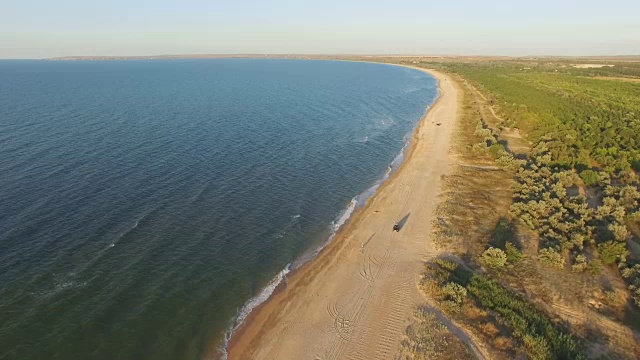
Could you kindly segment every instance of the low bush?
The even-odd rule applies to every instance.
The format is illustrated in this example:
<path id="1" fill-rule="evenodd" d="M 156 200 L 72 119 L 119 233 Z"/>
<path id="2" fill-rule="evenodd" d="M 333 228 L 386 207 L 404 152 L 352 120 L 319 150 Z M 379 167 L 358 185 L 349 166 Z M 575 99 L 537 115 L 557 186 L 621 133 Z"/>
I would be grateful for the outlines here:
<path id="1" fill-rule="evenodd" d="M 585 170 L 580 173 L 580 176 L 586 186 L 593 186 L 598 184 L 600 180 L 600 177 L 598 173 L 592 170 Z"/>
<path id="2" fill-rule="evenodd" d="M 561 254 L 554 250 L 550 248 L 545 248 L 540 250 L 538 256 L 539 261 L 543 264 L 549 266 L 558 268 L 562 268 L 564 265 L 564 259 Z"/>
<path id="3" fill-rule="evenodd" d="M 587 268 L 587 270 L 592 274 L 597 275 L 601 273 L 603 268 L 602 260 L 598 259 L 593 259 L 588 263 Z"/>
<path id="4" fill-rule="evenodd" d="M 534 359 L 581 359 L 585 358 L 579 350 L 576 342 L 569 333 L 555 325 L 546 314 L 508 289 L 486 276 L 476 274 L 453 262 L 440 260 L 439 264 L 445 265 L 427 268 L 428 274 L 436 278 L 447 278 L 447 285 L 454 283 L 467 290 L 467 296 L 473 298 L 484 309 L 491 312 L 498 322 L 508 330 L 523 346 L 529 358 Z"/>
<path id="5" fill-rule="evenodd" d="M 628 266 L 622 262 L 621 274 L 627 281 L 630 285 L 628 287 L 631 293 L 631 296 L 635 304 L 640 308 L 640 264 L 636 264 L 633 266 Z"/>
<path id="6" fill-rule="evenodd" d="M 598 251 L 600 258 L 604 264 L 610 265 L 614 263 L 619 260 L 624 262 L 629 253 L 626 248 L 626 243 L 622 242 L 612 241 L 608 241 L 598 245 Z"/>
<path id="7" fill-rule="evenodd" d="M 446 300 L 449 300 L 459 305 L 463 302 L 467 295 L 467 290 L 462 286 L 454 282 L 449 282 L 443 287 L 441 291 Z"/>
<path id="8" fill-rule="evenodd" d="M 583 255 L 577 255 L 573 265 L 572 266 L 572 271 L 575 272 L 582 272 L 587 269 L 588 265 L 586 261 L 586 257 Z"/>
<path id="9" fill-rule="evenodd" d="M 510 242 L 506 242 L 506 248 L 505 252 L 506 256 L 508 262 L 513 264 L 519 262 L 523 259 L 523 254 L 517 248 L 517 247 Z"/>
<path id="10" fill-rule="evenodd" d="M 489 154 L 492 156 L 493 159 L 497 159 L 507 153 L 503 145 L 499 143 L 495 143 L 488 147 Z"/>
<path id="11" fill-rule="evenodd" d="M 480 258 L 480 262 L 482 266 L 489 268 L 500 268 L 505 266 L 507 262 L 507 256 L 503 250 L 496 248 L 491 247 L 484 251 Z"/>

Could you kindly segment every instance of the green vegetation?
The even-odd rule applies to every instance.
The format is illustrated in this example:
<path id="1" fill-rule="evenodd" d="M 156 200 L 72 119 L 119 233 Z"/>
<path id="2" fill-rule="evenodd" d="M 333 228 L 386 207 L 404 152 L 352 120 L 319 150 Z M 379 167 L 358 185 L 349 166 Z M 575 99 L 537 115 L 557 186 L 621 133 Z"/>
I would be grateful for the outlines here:
<path id="1" fill-rule="evenodd" d="M 640 77 L 640 63 L 620 63 L 613 67 L 582 69 L 561 61 L 551 62 L 502 61 L 498 62 L 452 62 L 437 64 L 441 68 L 460 75 L 487 96 L 487 101 L 499 112 L 500 129 L 492 129 L 480 118 L 474 134 L 479 142 L 473 147 L 474 151 L 485 151 L 507 170 L 512 171 L 517 182 L 510 212 L 513 217 L 540 235 L 538 259 L 545 266 L 562 269 L 568 261 L 573 272 L 600 273 L 603 267 L 617 265 L 621 272 L 626 269 L 635 269 L 640 260 L 633 257 L 627 247 L 632 235 L 627 227 L 630 223 L 637 224 L 640 217 L 640 184 L 636 172 L 640 168 L 640 82 L 593 79 L 588 76 Z M 508 143 L 499 140 L 500 130 L 516 126 L 523 130 L 532 147 L 523 159 L 510 152 Z M 484 267 L 495 268 L 503 266 L 502 257 L 487 250 L 480 260 Z M 640 281 L 634 271 L 627 271 L 626 281 L 633 296 L 640 298 Z M 505 253 L 507 259 L 514 257 L 511 249 L 510 255 Z"/>
<path id="2" fill-rule="evenodd" d="M 615 66 L 611 66 L 596 68 L 576 68 L 572 66 L 567 66 L 571 64 L 568 62 L 555 65 L 550 64 L 541 66 L 553 71 L 558 70 L 562 74 L 566 74 L 575 76 L 594 77 L 609 77 L 632 78 L 640 78 L 640 63 L 627 61 L 628 62 L 618 62 L 614 64 L 608 64 Z M 603 63 L 598 61 L 597 63 Z"/>
<path id="3" fill-rule="evenodd" d="M 500 268 L 505 266 L 507 262 L 507 255 L 502 249 L 490 247 L 489 249 L 485 250 L 480 258 L 480 262 L 484 267 L 491 268 Z"/>
<path id="4" fill-rule="evenodd" d="M 612 173 L 628 169 L 640 161 L 640 104 L 637 100 L 640 96 L 640 84 L 620 81 L 606 81 L 575 76 L 576 72 L 613 71 L 607 68 L 595 69 L 577 69 L 559 65 L 555 67 L 507 62 L 493 63 L 453 63 L 441 64 L 446 69 L 458 73 L 480 87 L 486 93 L 491 94 L 493 103 L 499 106 L 500 111 L 505 119 L 512 120 L 529 134 L 529 139 L 535 143 L 543 141 L 549 150 L 553 165 L 568 168 L 574 167 L 587 169 L 596 164 Z"/>
<path id="5" fill-rule="evenodd" d="M 524 257 L 522 253 L 518 250 L 516 246 L 509 242 L 507 243 L 506 244 L 506 249 L 505 251 L 508 263 L 514 264 L 519 262 L 522 261 L 523 257 Z"/>
<path id="6" fill-rule="evenodd" d="M 436 243 L 458 257 L 455 262 L 442 261 L 428 267 L 421 287 L 453 319 L 483 339 L 496 358 L 635 358 L 639 348 L 634 336 L 619 336 L 637 328 L 639 312 L 630 305 L 640 306 L 640 225 L 638 169 L 638 120 L 640 81 L 590 79 L 586 76 L 640 77 L 640 64 L 600 69 L 572 68 L 570 62 L 587 63 L 591 61 L 544 59 L 539 61 L 472 59 L 462 57 L 450 59 L 391 59 L 387 61 L 445 70 L 460 86 L 461 112 L 455 147 L 456 155 L 465 164 L 446 177 L 444 200 L 437 208 Z M 509 317 L 509 309 L 516 313 L 529 309 L 556 326 L 556 334 L 530 330 L 530 318 Z M 574 352 L 576 340 L 567 341 L 565 354 L 557 350 L 561 338 L 571 333 L 579 340 L 579 351 Z M 456 303 L 451 293 L 453 282 L 468 290 L 461 303 Z M 499 309 L 503 297 L 512 299 L 514 306 Z M 451 273 L 465 272 L 477 277 L 473 282 L 466 277 Z M 618 270 L 626 285 L 615 277 Z"/>
<path id="7" fill-rule="evenodd" d="M 483 252 L 479 260 L 480 264 L 486 268 L 491 269 L 498 269 L 503 267 L 508 264 L 513 265 L 523 260 L 524 255 L 513 242 L 515 238 L 514 233 L 515 230 L 512 222 L 509 222 L 504 219 L 501 219 L 496 226 L 493 232 L 490 243 L 493 245 Z M 511 157 L 511 155 L 505 152 L 504 157 Z"/>
<path id="8" fill-rule="evenodd" d="M 526 354 L 530 359 L 584 359 L 578 348 L 576 341 L 569 333 L 552 322 L 546 314 L 532 305 L 525 299 L 518 296 L 508 289 L 486 276 L 477 274 L 452 261 L 439 259 L 428 267 L 423 280 L 423 286 L 428 289 L 435 289 L 435 298 L 440 301 L 450 301 L 452 289 L 466 289 L 465 296 L 458 298 L 460 304 L 468 301 L 470 306 L 478 306 L 489 311 L 483 317 L 482 322 L 487 318 L 493 319 L 500 327 L 506 329 L 509 335 L 520 344 L 520 351 Z M 486 323 L 475 322 L 470 325 L 480 328 L 487 327 Z"/>
<path id="9" fill-rule="evenodd" d="M 626 243 L 614 241 L 608 241 L 598 245 L 598 251 L 603 263 L 609 265 L 613 264 L 618 261 L 622 261 L 626 260 L 626 256 L 628 255 L 628 251 L 626 249 Z"/>
<path id="10" fill-rule="evenodd" d="M 451 301 L 458 305 L 462 304 L 467 295 L 467 290 L 462 286 L 454 282 L 448 282 L 442 289 L 442 293 L 447 301 Z"/>
<path id="11" fill-rule="evenodd" d="M 475 359 L 463 342 L 442 323 L 430 309 L 426 308 L 418 308 L 414 313 L 412 324 L 406 329 L 402 343 L 401 341 L 400 354 L 394 359 L 403 360 L 470 360 Z"/>
<path id="12" fill-rule="evenodd" d="M 581 272 L 585 271 L 588 267 L 587 261 L 585 256 L 583 255 L 577 255 L 573 263 L 572 267 L 572 271 L 577 272 Z"/>
<path id="13" fill-rule="evenodd" d="M 562 268 L 564 265 L 564 260 L 562 256 L 556 251 L 551 248 L 544 248 L 540 250 L 538 258 L 540 262 L 546 265 L 553 267 Z"/>
<path id="14" fill-rule="evenodd" d="M 625 266 L 621 267 L 622 276 L 628 280 L 630 284 L 629 289 L 631 292 L 632 297 L 636 305 L 640 307 L 640 264 L 635 264 L 634 266 L 630 267 Z"/>
<path id="15" fill-rule="evenodd" d="M 580 173 L 580 176 L 586 186 L 593 186 L 598 184 L 600 180 L 600 177 L 597 172 L 596 172 L 592 170 L 585 170 Z"/>

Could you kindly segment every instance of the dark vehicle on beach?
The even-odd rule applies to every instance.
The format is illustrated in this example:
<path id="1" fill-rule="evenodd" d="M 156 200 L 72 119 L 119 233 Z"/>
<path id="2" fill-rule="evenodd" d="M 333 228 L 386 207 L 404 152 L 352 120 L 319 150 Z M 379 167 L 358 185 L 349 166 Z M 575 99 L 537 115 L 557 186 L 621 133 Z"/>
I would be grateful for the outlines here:
<path id="1" fill-rule="evenodd" d="M 398 232 L 400 231 L 400 227 L 399 224 L 395 223 L 397 224 L 394 224 L 393 229 L 393 231 Z"/>

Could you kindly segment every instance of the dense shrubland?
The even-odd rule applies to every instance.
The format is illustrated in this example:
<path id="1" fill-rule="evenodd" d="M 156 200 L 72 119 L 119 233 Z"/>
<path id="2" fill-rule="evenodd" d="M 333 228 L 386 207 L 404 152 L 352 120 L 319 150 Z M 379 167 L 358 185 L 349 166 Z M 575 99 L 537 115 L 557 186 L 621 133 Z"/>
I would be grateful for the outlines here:
<path id="1" fill-rule="evenodd" d="M 604 266 L 617 266 L 628 285 L 635 303 L 640 307 L 640 261 L 631 255 L 627 245 L 632 237 L 627 225 L 640 219 L 640 185 L 636 172 L 640 168 L 640 83 L 590 79 L 577 76 L 588 71 L 612 74 L 614 68 L 592 69 L 576 69 L 565 66 L 548 64 L 528 67 L 515 63 L 448 63 L 441 66 L 462 76 L 491 97 L 487 100 L 499 111 L 502 122 L 499 129 L 492 129 L 480 118 L 475 132 L 478 142 L 472 150 L 488 152 L 506 170 L 512 171 L 517 182 L 510 212 L 512 216 L 540 235 L 538 259 L 544 265 L 557 268 L 570 267 L 573 272 L 599 273 Z M 533 146 L 525 160 L 515 156 L 508 149 L 508 144 L 499 141 L 500 129 L 520 126 Z M 508 263 L 506 245 L 501 248 L 490 248 L 480 257 L 480 263 L 487 268 L 499 268 Z M 625 69 L 631 77 L 640 73 L 640 67 L 629 66 Z M 517 251 L 511 244 L 511 252 Z"/>
<path id="2" fill-rule="evenodd" d="M 551 156 L 552 164 L 564 168 L 575 168 L 581 171 L 595 166 L 612 173 L 640 166 L 640 104 L 637 100 L 640 96 L 640 84 L 615 81 L 605 81 L 568 75 L 546 68 L 525 70 L 521 64 L 502 63 L 490 64 L 450 64 L 444 66 L 476 84 L 489 94 L 506 120 L 526 130 L 530 140 L 535 143 L 544 142 Z"/>
<path id="3" fill-rule="evenodd" d="M 613 66 L 608 66 L 596 68 L 576 68 L 572 66 L 573 62 L 568 62 L 557 64 L 547 65 L 546 67 L 553 71 L 557 70 L 562 73 L 576 76 L 601 77 L 640 78 L 640 63 L 628 61 L 626 62 L 617 62 L 614 64 L 608 64 Z M 596 63 L 601 63 L 603 62 L 596 61 Z M 594 62 L 592 61 L 584 61 L 587 62 Z"/>

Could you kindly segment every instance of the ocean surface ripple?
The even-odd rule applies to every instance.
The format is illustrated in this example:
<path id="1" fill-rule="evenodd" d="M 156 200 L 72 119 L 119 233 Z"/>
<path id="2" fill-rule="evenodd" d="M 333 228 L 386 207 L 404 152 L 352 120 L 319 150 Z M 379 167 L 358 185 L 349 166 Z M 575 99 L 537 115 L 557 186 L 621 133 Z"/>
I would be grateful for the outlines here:
<path id="1" fill-rule="evenodd" d="M 199 359 L 219 347 L 253 308 L 266 299 L 290 270 L 311 259 L 401 160 L 411 131 L 438 94 L 435 80 L 419 71 L 387 65 L 325 61 L 223 59 L 215 60 L 59 61 L 0 61 L 0 341 L 0 359 Z"/>

